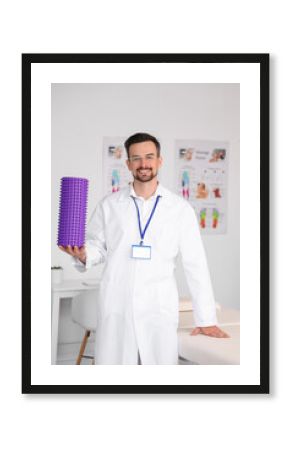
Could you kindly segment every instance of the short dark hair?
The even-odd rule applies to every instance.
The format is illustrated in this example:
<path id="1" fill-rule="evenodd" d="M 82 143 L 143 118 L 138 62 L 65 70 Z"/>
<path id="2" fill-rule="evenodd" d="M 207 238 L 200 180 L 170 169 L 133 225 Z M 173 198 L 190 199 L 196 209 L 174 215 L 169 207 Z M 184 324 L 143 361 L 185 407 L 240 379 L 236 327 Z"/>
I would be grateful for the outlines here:
<path id="1" fill-rule="evenodd" d="M 129 137 L 125 142 L 125 146 L 127 153 L 128 159 L 129 157 L 129 150 L 130 146 L 136 143 L 139 143 L 149 141 L 153 142 L 155 145 L 157 150 L 157 154 L 158 158 L 160 155 L 160 144 L 158 140 L 153 136 L 147 133 L 141 133 L 139 132 Z"/>

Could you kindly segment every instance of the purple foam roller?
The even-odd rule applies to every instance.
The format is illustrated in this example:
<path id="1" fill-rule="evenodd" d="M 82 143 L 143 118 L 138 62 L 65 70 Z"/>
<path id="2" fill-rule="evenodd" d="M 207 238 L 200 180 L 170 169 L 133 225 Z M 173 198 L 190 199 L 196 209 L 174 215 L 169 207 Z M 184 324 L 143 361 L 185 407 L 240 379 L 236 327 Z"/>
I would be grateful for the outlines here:
<path id="1" fill-rule="evenodd" d="M 84 178 L 66 177 L 61 178 L 61 187 L 59 213 L 58 236 L 57 245 L 66 246 L 70 245 L 80 247 L 84 245 L 85 241 L 87 207 L 88 191 L 88 180 Z"/>

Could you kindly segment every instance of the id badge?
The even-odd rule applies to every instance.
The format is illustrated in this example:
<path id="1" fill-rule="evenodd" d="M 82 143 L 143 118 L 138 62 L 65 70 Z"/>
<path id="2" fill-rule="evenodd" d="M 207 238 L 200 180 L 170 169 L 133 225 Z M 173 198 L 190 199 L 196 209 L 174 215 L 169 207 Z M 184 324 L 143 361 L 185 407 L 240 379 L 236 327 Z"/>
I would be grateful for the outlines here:
<path id="1" fill-rule="evenodd" d="M 139 245 L 132 245 L 132 248 L 131 257 L 137 259 L 151 259 L 151 246 Z"/>

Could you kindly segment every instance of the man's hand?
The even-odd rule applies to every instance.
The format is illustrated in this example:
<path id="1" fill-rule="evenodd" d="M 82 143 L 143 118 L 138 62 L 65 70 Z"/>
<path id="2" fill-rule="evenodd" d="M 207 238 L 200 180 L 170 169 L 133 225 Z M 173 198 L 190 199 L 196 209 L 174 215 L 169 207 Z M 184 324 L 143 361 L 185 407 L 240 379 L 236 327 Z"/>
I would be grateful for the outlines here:
<path id="1" fill-rule="evenodd" d="M 202 334 L 210 337 L 221 338 L 229 338 L 230 336 L 218 327 L 216 326 L 210 326 L 208 327 L 197 327 L 191 331 L 190 335 L 195 336 L 199 334 Z"/>
<path id="2" fill-rule="evenodd" d="M 79 247 L 75 246 L 73 247 L 69 245 L 70 246 L 59 246 L 60 249 L 65 252 L 77 258 L 83 263 L 85 264 L 86 260 L 86 253 L 85 246 Z"/>

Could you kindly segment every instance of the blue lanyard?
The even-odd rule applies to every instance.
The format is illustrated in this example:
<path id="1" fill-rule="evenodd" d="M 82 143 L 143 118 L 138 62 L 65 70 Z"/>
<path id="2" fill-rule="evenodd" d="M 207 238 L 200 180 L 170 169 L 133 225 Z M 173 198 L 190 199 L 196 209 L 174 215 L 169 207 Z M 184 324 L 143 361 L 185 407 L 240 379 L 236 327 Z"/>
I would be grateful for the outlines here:
<path id="1" fill-rule="evenodd" d="M 143 245 L 143 243 L 146 231 L 149 225 L 154 213 L 157 206 L 159 200 L 161 196 L 159 195 L 158 195 L 155 202 L 154 206 L 152 210 L 149 218 L 147 222 L 143 231 L 142 230 L 141 225 L 140 214 L 138 206 L 136 200 L 133 196 L 131 196 L 134 201 L 136 207 L 138 219 L 139 228 L 141 240 L 140 245 Z"/>

